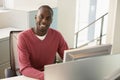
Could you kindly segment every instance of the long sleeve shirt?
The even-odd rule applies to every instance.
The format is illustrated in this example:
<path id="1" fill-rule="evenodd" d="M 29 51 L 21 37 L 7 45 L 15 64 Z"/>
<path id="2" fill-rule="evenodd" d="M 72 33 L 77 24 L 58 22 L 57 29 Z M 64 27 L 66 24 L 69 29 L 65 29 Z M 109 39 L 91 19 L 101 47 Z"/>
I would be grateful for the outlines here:
<path id="1" fill-rule="evenodd" d="M 67 43 L 66 42 L 62 36 L 59 32 L 53 29 L 49 28 L 46 36 L 44 40 L 40 40 L 35 34 L 32 30 L 33 29 L 29 29 L 24 31 L 19 34 L 18 39 L 17 48 L 19 57 L 18 61 L 19 61 L 20 72 L 24 75 L 30 77 L 42 80 L 44 80 L 44 66 L 50 64 L 54 63 L 55 55 L 56 57 L 56 52 L 58 52 L 61 58 L 63 58 L 64 50 L 68 49 Z"/>

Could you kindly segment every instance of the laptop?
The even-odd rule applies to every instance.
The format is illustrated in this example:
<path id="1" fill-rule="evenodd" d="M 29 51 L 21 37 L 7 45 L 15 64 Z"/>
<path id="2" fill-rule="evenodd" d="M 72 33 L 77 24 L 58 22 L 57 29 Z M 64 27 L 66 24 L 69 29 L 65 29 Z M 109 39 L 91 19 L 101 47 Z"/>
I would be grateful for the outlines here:
<path id="1" fill-rule="evenodd" d="M 120 68 L 118 69 L 115 70 L 115 71 L 111 73 L 107 76 L 106 76 L 104 80 L 120 80 Z"/>
<path id="2" fill-rule="evenodd" d="M 45 77 L 45 80 L 105 80 L 106 76 L 107 76 L 111 73 L 115 71 L 116 69 L 120 68 L 120 54 L 115 54 L 117 55 L 110 55 L 100 56 L 88 58 L 82 59 L 77 60 L 64 63 L 60 63 L 56 64 L 47 65 L 46 64 L 44 73 Z"/>

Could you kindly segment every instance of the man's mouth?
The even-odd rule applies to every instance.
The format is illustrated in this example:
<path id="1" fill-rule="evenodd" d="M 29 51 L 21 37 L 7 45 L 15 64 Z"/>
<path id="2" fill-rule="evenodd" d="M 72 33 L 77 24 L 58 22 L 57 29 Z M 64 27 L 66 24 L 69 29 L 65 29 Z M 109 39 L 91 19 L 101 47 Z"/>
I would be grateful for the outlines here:
<path id="1" fill-rule="evenodd" d="M 47 27 L 46 26 L 48 25 L 44 25 L 43 24 L 39 25 L 40 27 L 40 31 L 42 32 L 46 31 Z"/>
<path id="2" fill-rule="evenodd" d="M 46 27 L 46 25 L 39 25 L 42 27 Z"/>

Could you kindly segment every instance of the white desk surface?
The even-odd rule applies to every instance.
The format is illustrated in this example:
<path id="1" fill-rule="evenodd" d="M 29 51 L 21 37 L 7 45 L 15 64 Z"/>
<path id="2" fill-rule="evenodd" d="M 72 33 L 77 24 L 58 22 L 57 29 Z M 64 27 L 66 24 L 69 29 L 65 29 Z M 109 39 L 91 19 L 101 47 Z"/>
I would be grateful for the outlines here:
<path id="1" fill-rule="evenodd" d="M 0 29 L 0 39 L 4 38 L 9 37 L 9 35 L 10 31 L 15 30 L 24 30 L 22 29 L 15 28 L 11 27 L 7 27 L 9 28 L 4 28 Z"/>
<path id="2" fill-rule="evenodd" d="M 1 80 L 38 80 L 33 78 L 27 77 L 22 75 L 22 76 L 11 77 L 9 78 L 0 79 Z"/>

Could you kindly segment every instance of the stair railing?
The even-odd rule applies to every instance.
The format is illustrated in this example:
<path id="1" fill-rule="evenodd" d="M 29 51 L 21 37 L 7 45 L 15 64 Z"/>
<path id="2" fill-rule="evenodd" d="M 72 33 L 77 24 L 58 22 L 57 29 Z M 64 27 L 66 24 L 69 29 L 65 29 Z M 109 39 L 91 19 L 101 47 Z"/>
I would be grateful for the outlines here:
<path id="1" fill-rule="evenodd" d="M 94 41 L 99 39 L 99 45 L 103 44 L 102 43 L 102 37 L 106 35 L 104 34 L 103 36 L 103 30 L 104 18 L 108 13 L 106 13 L 99 18 L 89 24 L 85 27 L 75 33 L 76 37 L 75 49 L 76 48 L 77 48 L 78 41 L 78 37 L 79 35 L 78 34 L 85 29 L 96 23 L 97 21 L 101 20 L 101 28 L 99 37 L 88 42 L 80 46 L 81 47 L 85 46 Z"/>

